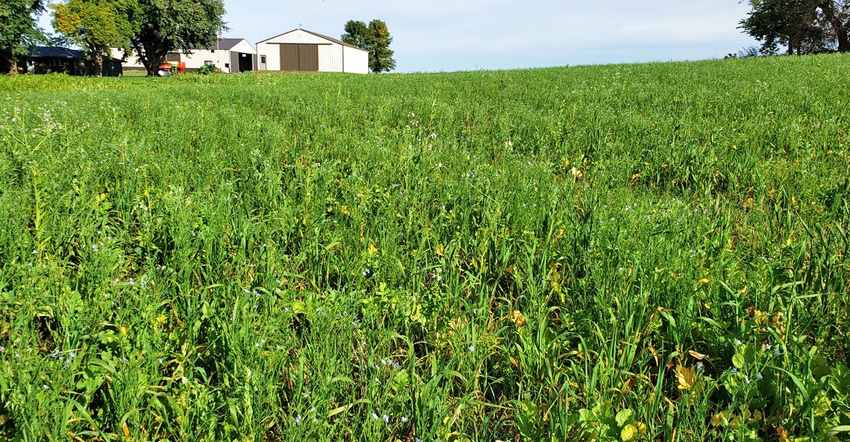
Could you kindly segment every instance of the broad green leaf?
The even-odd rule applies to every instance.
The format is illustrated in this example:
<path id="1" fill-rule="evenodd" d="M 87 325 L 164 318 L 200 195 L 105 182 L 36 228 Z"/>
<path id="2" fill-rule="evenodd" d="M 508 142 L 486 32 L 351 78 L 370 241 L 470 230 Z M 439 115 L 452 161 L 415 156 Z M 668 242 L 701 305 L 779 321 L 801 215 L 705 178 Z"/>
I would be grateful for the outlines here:
<path id="1" fill-rule="evenodd" d="M 634 413 L 631 409 L 623 409 L 618 412 L 615 418 L 618 427 L 622 427 L 626 424 L 632 421 Z"/>
<path id="2" fill-rule="evenodd" d="M 743 369 L 745 366 L 745 362 L 744 355 L 742 352 L 736 351 L 732 358 L 732 362 L 735 367 L 739 369 Z"/>
<path id="3" fill-rule="evenodd" d="M 830 370 L 828 361 L 820 354 L 816 354 L 812 356 L 811 363 L 812 376 L 816 379 L 820 379 L 830 374 Z"/>

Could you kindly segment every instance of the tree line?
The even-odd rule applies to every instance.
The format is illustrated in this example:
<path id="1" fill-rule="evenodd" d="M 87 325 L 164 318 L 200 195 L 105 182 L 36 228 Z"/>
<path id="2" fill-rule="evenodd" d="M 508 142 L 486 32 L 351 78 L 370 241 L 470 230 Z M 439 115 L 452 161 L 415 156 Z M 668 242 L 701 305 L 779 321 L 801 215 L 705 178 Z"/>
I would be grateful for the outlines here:
<path id="1" fill-rule="evenodd" d="M 389 46 L 392 42 L 392 38 L 389 33 L 386 23 L 380 20 L 374 19 L 367 26 L 365 22 L 354 20 L 349 20 L 344 26 L 344 34 L 342 34 L 342 41 L 365 50 L 369 53 L 368 60 L 369 69 L 374 73 L 387 72 L 395 69 L 396 62 L 393 57 L 394 51 L 390 50 Z"/>
<path id="2" fill-rule="evenodd" d="M 206 47 L 214 44 L 219 33 L 226 28 L 223 18 L 225 12 L 223 0 L 69 0 L 65 2 L 47 5 L 51 11 L 53 27 L 70 42 L 80 47 L 89 59 L 93 61 L 95 76 L 101 73 L 103 56 L 110 56 L 110 48 L 122 48 L 125 54 L 136 54 L 149 75 L 154 75 L 158 66 L 164 62 L 166 54 L 178 48 L 188 49 Z M 47 40 L 46 35 L 36 25 L 37 16 L 47 10 L 44 0 L 4 0 L 0 5 L 0 58 L 8 64 L 9 73 L 16 74 L 18 61 L 26 56 L 30 47 Z"/>
<path id="3" fill-rule="evenodd" d="M 70 0 L 60 3 L 47 4 L 44 0 L 1 0 L 0 5 L 0 63 L 5 62 L 11 75 L 17 73 L 19 61 L 27 55 L 30 47 L 49 42 L 49 38 L 36 24 L 37 17 L 49 9 L 54 29 L 67 41 L 80 47 L 93 64 L 93 73 L 98 76 L 102 72 L 103 58 L 111 56 L 111 48 L 121 48 L 126 56 L 133 55 L 137 56 L 149 75 L 155 75 L 159 65 L 165 62 L 166 54 L 178 49 L 187 51 L 213 46 L 221 32 L 227 29 L 223 18 L 225 11 L 223 0 Z M 369 68 L 374 72 L 386 72 L 395 68 L 394 52 L 388 48 L 392 40 L 384 21 L 372 20 L 368 26 L 363 22 L 351 20 L 345 26 L 344 42 L 363 48 L 369 52 Z"/>
<path id="4" fill-rule="evenodd" d="M 225 29 L 223 0 L 73 0 L 47 5 L 44 0 L 3 0 L 0 4 L 0 62 L 6 62 L 10 74 L 17 73 L 18 61 L 27 55 L 29 47 L 48 41 L 47 37 L 36 25 L 37 16 L 51 9 L 53 27 L 70 42 L 80 47 L 93 63 L 95 75 L 100 75 L 104 56 L 110 56 L 110 48 L 122 48 L 125 55 L 135 54 L 151 76 L 169 53 L 179 48 L 189 51 L 214 45 L 218 34 Z M 837 51 L 850 53 L 850 0 L 747 0 L 752 8 L 747 18 L 740 21 L 740 28 L 761 42 L 760 53 L 777 54 L 785 47 L 788 55 Z M 362 21 L 350 20 L 344 26 L 343 41 L 366 50 L 369 54 L 369 69 L 375 73 L 391 71 L 395 68 L 394 52 L 389 48 L 392 40 L 385 22 L 373 19 L 368 25 Z"/>

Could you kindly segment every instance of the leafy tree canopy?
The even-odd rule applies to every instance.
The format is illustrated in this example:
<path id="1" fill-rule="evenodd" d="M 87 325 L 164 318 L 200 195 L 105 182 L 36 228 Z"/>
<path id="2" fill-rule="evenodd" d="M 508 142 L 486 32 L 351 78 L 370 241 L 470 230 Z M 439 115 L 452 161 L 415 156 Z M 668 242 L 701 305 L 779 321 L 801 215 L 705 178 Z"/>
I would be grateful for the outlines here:
<path id="1" fill-rule="evenodd" d="M 165 61 L 166 54 L 180 48 L 188 52 L 193 49 L 211 46 L 216 42 L 217 34 L 226 28 L 223 19 L 225 8 L 222 0 L 138 0 L 139 10 L 136 32 L 130 41 L 132 46 L 149 75 L 155 75 L 158 66 Z"/>
<path id="2" fill-rule="evenodd" d="M 110 48 L 115 47 L 123 49 L 125 54 L 131 54 L 130 40 L 138 27 L 135 19 L 138 14 L 138 4 L 136 0 L 70 0 L 66 3 L 51 4 L 53 20 L 53 27 L 59 32 L 67 37 L 69 41 L 80 46 L 94 62 L 94 76 L 100 76 L 102 71 L 103 55 L 111 56 Z"/>
<path id="3" fill-rule="evenodd" d="M 41 38 L 42 34 L 36 25 L 36 16 L 44 11 L 44 2 L 40 0 L 1 0 L 0 5 L 0 62 L 7 65 L 9 73 L 17 73 L 17 60 L 26 54 L 29 46 L 35 41 Z"/>
<path id="4" fill-rule="evenodd" d="M 393 40 L 389 33 L 385 22 L 376 19 L 369 23 L 367 38 L 370 53 L 369 60 L 369 67 L 374 73 L 387 72 L 395 69 L 396 62 L 393 57 L 394 53 L 389 47 Z"/>
<path id="5" fill-rule="evenodd" d="M 369 54 L 369 69 L 375 73 L 386 72 L 393 70 L 396 63 L 393 57 L 394 53 L 389 47 L 392 42 L 392 38 L 390 35 L 385 22 L 376 19 L 371 21 L 368 25 L 361 21 L 349 20 L 345 25 L 344 29 L 345 33 L 341 36 L 343 41 L 366 50 Z"/>
<path id="6" fill-rule="evenodd" d="M 368 27 L 363 21 L 349 20 L 345 25 L 344 30 L 345 32 L 341 38 L 344 42 L 361 48 L 366 49 L 368 37 Z"/>
<path id="7" fill-rule="evenodd" d="M 778 52 L 780 47 L 785 46 L 789 54 L 803 54 L 837 50 L 841 52 L 850 51 L 850 0 L 750 0 L 752 9 L 748 17 L 740 22 L 742 30 L 762 42 L 761 53 L 772 54 Z"/>

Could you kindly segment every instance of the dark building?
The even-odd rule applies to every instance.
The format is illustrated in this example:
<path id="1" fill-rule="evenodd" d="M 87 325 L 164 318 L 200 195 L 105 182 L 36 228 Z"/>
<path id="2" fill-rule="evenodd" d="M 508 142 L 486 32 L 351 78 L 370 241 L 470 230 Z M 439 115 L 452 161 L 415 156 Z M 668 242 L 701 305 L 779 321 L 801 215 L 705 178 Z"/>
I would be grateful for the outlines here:
<path id="1" fill-rule="evenodd" d="M 65 73 L 72 75 L 92 75 L 94 66 L 87 60 L 83 51 L 65 48 L 36 46 L 30 48 L 28 55 L 18 62 L 18 66 L 23 68 L 24 73 L 36 74 Z M 121 60 L 105 57 L 103 61 L 102 76 L 120 76 L 122 72 Z"/>

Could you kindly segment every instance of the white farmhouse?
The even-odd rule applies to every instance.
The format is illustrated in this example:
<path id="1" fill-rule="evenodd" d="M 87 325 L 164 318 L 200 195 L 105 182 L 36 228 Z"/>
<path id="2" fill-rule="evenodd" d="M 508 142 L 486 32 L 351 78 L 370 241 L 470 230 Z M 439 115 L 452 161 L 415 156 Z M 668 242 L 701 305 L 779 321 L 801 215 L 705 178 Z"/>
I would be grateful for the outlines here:
<path id="1" fill-rule="evenodd" d="M 187 71 L 196 71 L 202 67 L 206 61 L 212 61 L 217 69 L 225 73 L 235 73 L 256 70 L 257 53 L 253 46 L 245 39 L 233 38 L 220 38 L 216 44 L 205 48 L 190 50 L 191 54 L 181 49 L 166 54 L 166 62 L 184 63 Z M 144 67 L 135 55 L 128 57 L 122 66 L 126 70 L 144 70 Z M 124 54 L 121 50 L 112 48 L 113 57 L 122 58 Z"/>
<path id="2" fill-rule="evenodd" d="M 299 28 L 262 41 L 257 42 L 258 70 L 279 71 L 303 71 L 356 73 L 365 74 L 369 72 L 368 65 L 368 52 L 362 49 L 339 40 Z"/>

